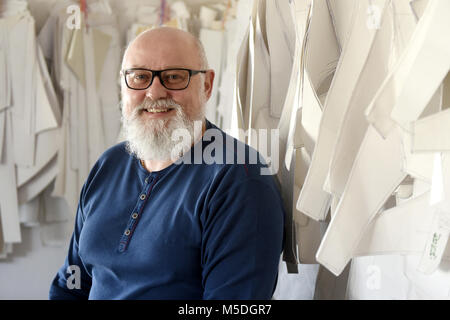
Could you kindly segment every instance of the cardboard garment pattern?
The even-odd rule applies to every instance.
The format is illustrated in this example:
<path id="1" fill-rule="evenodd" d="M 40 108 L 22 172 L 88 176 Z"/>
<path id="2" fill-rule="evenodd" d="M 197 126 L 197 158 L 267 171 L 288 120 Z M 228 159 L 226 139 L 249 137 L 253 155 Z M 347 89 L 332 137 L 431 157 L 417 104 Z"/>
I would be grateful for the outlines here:
<path id="1" fill-rule="evenodd" d="M 400 35 L 411 35 L 416 27 L 414 20 L 412 11 L 410 11 L 409 23 L 405 23 L 394 29 L 396 21 L 401 17 L 406 17 L 405 11 L 398 12 L 392 8 L 392 3 L 385 11 L 379 28 L 374 40 L 365 65 L 361 72 L 359 80 L 355 87 L 351 98 L 344 114 L 342 124 L 339 130 L 330 164 L 329 173 L 329 186 L 325 189 L 338 199 L 341 197 L 355 158 L 365 133 L 369 124 L 365 116 L 365 110 L 373 98 L 389 72 L 390 66 L 396 58 L 395 50 L 393 53 L 394 46 L 400 47 L 400 51 L 405 49 L 400 40 L 406 41 L 410 38 L 403 39 Z"/>
<path id="2" fill-rule="evenodd" d="M 352 256 L 391 254 L 424 254 L 419 268 L 422 273 L 430 274 L 436 270 L 442 258 L 449 259 L 450 250 L 444 251 L 450 230 L 448 202 L 443 202 L 437 206 L 432 204 L 429 191 L 398 206 L 376 215 L 401 180 L 408 174 L 418 179 L 431 182 L 437 177 L 443 180 L 445 195 L 440 197 L 447 201 L 450 188 L 450 162 L 447 152 L 444 158 L 444 173 L 436 171 L 435 150 L 417 152 L 412 149 L 413 136 L 398 127 L 391 131 L 385 141 L 371 125 L 368 130 L 373 133 L 372 147 L 365 148 L 361 147 L 357 160 L 366 162 L 366 172 L 375 172 L 375 175 L 363 175 L 364 171 L 359 171 L 361 165 L 356 161 L 342 200 L 337 209 L 319 249 L 317 259 L 337 275 Z M 445 137 L 436 143 L 445 150 L 446 143 L 444 123 L 448 123 L 448 109 L 425 117 L 413 123 L 413 128 L 419 127 L 421 145 L 433 145 L 435 135 Z M 392 153 L 390 160 L 391 150 L 380 147 L 383 143 L 389 144 L 389 137 L 395 132 L 398 136 L 397 142 L 400 153 Z M 349 255 L 345 262 L 332 256 L 329 246 L 339 249 Z M 435 111 L 441 109 L 441 100 L 430 101 L 428 108 Z M 351 245 L 345 234 L 357 235 Z M 444 131 L 443 133 L 431 131 L 432 124 Z M 385 160 L 379 159 L 379 153 L 384 153 Z M 370 148 L 375 158 L 370 159 Z M 375 147 L 377 139 L 380 143 L 379 148 Z M 374 198 L 379 201 L 375 207 Z M 360 184 L 361 190 L 354 188 Z M 425 131 L 423 127 L 428 127 L 429 131 Z M 379 163 L 374 163 L 374 159 L 378 159 Z M 394 178 L 388 183 L 389 177 Z M 358 200 L 362 205 L 358 205 Z M 366 156 L 361 155 L 365 152 Z"/>
<path id="3" fill-rule="evenodd" d="M 285 247 L 283 251 L 283 260 L 287 262 L 288 270 L 289 273 L 297 273 L 298 258 L 296 244 L 295 226 L 293 212 L 293 200 L 295 173 L 295 163 L 294 138 L 297 116 L 299 109 L 300 68 L 303 46 L 302 42 L 307 28 L 307 22 L 310 17 L 310 7 L 307 0 L 295 4 L 295 8 L 291 3 L 291 14 L 295 16 L 295 29 L 296 33 L 295 42 L 295 52 L 294 56 L 293 69 L 290 76 L 290 81 L 280 120 L 278 124 L 280 142 L 279 157 L 280 168 L 277 174 L 277 178 L 282 187 L 281 192 L 286 211 L 285 234 Z"/>
<path id="4" fill-rule="evenodd" d="M 437 213 L 430 205 L 430 191 L 411 199 L 397 206 L 382 212 L 371 222 L 354 252 L 353 256 L 381 255 L 392 254 L 413 255 L 418 255 L 422 254 L 430 232 L 434 220 Z M 450 248 L 448 248 L 443 257 L 450 260 Z"/>
<path id="5" fill-rule="evenodd" d="M 413 131 L 412 136 L 413 144 L 412 148 L 414 152 L 439 151 L 450 151 L 450 109 L 446 110 L 418 120 L 413 123 Z"/>
<path id="6" fill-rule="evenodd" d="M 385 153 L 389 146 L 394 147 L 392 143 L 396 140 L 397 150 L 402 149 L 402 136 L 400 128 L 390 121 L 389 130 L 381 131 L 379 125 L 376 129 L 380 132 L 384 133 L 386 148 L 380 148 L 383 138 L 376 135 L 374 127 L 370 126 L 351 172 L 350 177 L 344 191 L 344 195 L 340 202 L 317 254 L 317 259 L 335 274 L 339 274 L 350 259 L 368 225 L 397 186 L 406 177 L 406 170 L 401 166 L 405 157 L 400 151 L 391 150 L 391 157 Z M 431 88 L 428 100 L 423 99 L 423 92 L 411 91 L 408 97 L 409 105 L 413 112 L 403 109 L 393 109 L 403 114 L 402 119 L 398 116 L 395 120 L 404 128 L 409 129 L 412 121 L 417 119 L 424 109 L 448 70 L 446 65 L 449 55 L 444 59 L 442 53 L 447 51 L 444 47 L 435 55 L 444 67 L 444 74 L 430 72 L 428 80 Z M 422 48 L 423 42 L 415 42 L 411 39 L 412 48 L 408 48 L 397 65 L 401 65 L 406 56 L 426 51 L 430 48 Z M 432 14 L 436 15 L 440 13 L 430 3 L 421 20 L 427 22 Z M 376 109 L 373 105 L 371 111 L 383 110 L 383 106 L 394 105 L 384 100 L 384 104 L 379 104 Z M 404 73 L 411 76 L 411 71 L 417 64 L 407 64 Z M 416 83 L 417 78 L 424 80 L 416 74 L 416 78 L 404 77 L 404 81 Z M 378 120 L 386 121 L 386 113 L 380 112 L 378 116 Z M 402 95 L 403 100 L 397 100 L 394 106 L 406 106 L 402 102 L 406 101 Z M 418 26 L 413 37 L 424 30 Z M 435 23 L 443 25 L 442 18 Z M 367 176 L 363 177 L 364 171 L 359 169 L 364 168 Z M 371 176 L 373 171 L 379 177 Z M 392 102 L 392 98 L 388 94 L 385 99 L 390 98 Z M 374 163 L 374 159 L 378 159 L 379 163 Z M 373 147 L 364 148 L 367 144 Z M 380 155 L 384 153 L 385 160 Z M 420 98 L 414 99 L 415 94 Z M 377 148 L 377 139 L 380 143 Z M 413 60 L 417 63 L 420 59 Z M 369 154 L 374 158 L 370 159 Z M 358 215 L 353 214 L 358 211 Z M 364 185 L 360 184 L 365 181 Z"/>
<path id="7" fill-rule="evenodd" d="M 385 81 L 366 111 L 367 119 L 379 132 L 382 136 L 386 136 L 396 123 L 400 124 L 405 130 L 410 130 L 409 124 L 418 118 L 449 71 L 450 63 L 450 21 L 448 14 L 450 10 L 450 2 L 445 0 L 429 1 L 423 16 L 419 21 L 416 29 L 407 48 L 397 64 Z"/>
<path id="8" fill-rule="evenodd" d="M 296 203 L 302 187 L 309 167 L 319 131 L 322 114 L 322 105 L 319 99 L 319 94 L 325 95 L 328 89 L 327 81 L 334 71 L 334 65 L 340 54 L 334 31 L 331 24 L 329 12 L 325 2 L 315 2 L 311 10 L 311 16 L 307 33 L 304 39 L 303 58 L 300 68 L 301 75 L 299 98 L 300 111 L 298 109 L 293 142 L 295 155 L 294 180 L 294 199 Z M 310 218 L 294 207 L 293 212 L 300 263 L 317 264 L 315 257 L 321 238 L 321 223 Z"/>
<path id="9" fill-rule="evenodd" d="M 438 267 L 444 255 L 450 233 L 450 153 L 435 153 L 432 182 L 430 193 L 430 204 L 431 208 L 434 212 L 434 217 L 432 227 L 428 235 L 426 245 L 418 268 L 422 273 L 429 274 L 433 273 Z"/>
<path id="10" fill-rule="evenodd" d="M 322 117 L 320 130 L 312 159 L 311 165 L 306 178 L 297 203 L 297 209 L 316 220 L 324 220 L 330 206 L 331 195 L 322 189 L 327 176 L 333 148 L 335 144 L 337 134 L 342 123 L 346 108 L 352 96 L 353 90 L 357 83 L 361 72 L 365 64 L 377 31 L 367 28 L 367 9 L 371 2 L 365 0 L 363 1 L 358 1 L 358 12 L 354 17 L 355 21 L 351 30 L 350 38 L 343 49 L 332 84 L 326 99 Z M 384 10 L 387 1 L 382 0 L 373 2 Z"/>
<path id="11" fill-rule="evenodd" d="M 369 126 L 356 158 L 342 197 L 333 216 L 317 253 L 316 260 L 336 275 L 340 274 L 353 255 L 370 222 L 380 210 L 392 193 L 406 176 L 403 167 L 403 155 L 400 128 L 393 130 L 386 139 L 382 138 L 373 127 Z"/>

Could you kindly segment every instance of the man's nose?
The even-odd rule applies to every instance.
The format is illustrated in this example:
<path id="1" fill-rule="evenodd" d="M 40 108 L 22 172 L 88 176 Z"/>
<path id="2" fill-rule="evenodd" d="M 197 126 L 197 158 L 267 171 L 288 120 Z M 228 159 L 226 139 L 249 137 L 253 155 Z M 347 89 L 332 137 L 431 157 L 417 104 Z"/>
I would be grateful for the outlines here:
<path id="1" fill-rule="evenodd" d="M 168 98 L 168 90 L 162 85 L 159 77 L 155 76 L 152 83 L 150 87 L 146 89 L 146 93 L 145 95 L 153 100 L 163 99 Z"/>

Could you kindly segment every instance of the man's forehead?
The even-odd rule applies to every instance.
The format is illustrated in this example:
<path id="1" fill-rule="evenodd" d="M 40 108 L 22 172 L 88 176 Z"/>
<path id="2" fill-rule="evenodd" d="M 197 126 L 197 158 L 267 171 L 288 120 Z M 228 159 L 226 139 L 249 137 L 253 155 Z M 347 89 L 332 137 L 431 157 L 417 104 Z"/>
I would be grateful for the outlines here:
<path id="1" fill-rule="evenodd" d="M 129 47 L 134 48 L 134 47 L 138 48 L 155 49 L 160 48 L 164 49 L 183 50 L 190 51 L 195 49 L 195 37 L 191 34 L 187 32 L 177 29 L 171 28 L 162 28 L 158 29 L 148 30 L 140 34 L 137 38 L 133 40 Z"/>
<path id="2" fill-rule="evenodd" d="M 129 51 L 124 62 L 127 69 L 128 68 L 147 68 L 155 70 L 173 68 L 194 68 L 198 63 L 198 59 L 195 54 L 187 54 L 187 52 L 183 50 L 179 50 L 175 49 L 166 51 L 160 48 L 151 48 L 147 50 L 141 49 L 134 49 Z"/>
<path id="3" fill-rule="evenodd" d="M 186 67 L 186 63 L 192 64 L 196 64 L 199 59 L 197 50 L 195 46 L 195 42 L 179 36 L 186 32 L 180 33 L 165 30 L 161 32 L 151 30 L 154 32 L 147 32 L 134 40 L 125 53 L 124 60 L 128 67 L 149 67 L 148 64 L 154 62 L 158 64 L 168 64 L 164 67 Z"/>
<path id="4" fill-rule="evenodd" d="M 156 69 L 153 67 L 146 64 L 130 63 L 132 64 L 128 64 L 125 66 L 129 69 L 151 69 L 154 71 L 169 69 L 180 69 L 178 68 L 184 69 L 190 67 L 184 64 L 167 64 L 162 67 L 156 68 Z"/>
<path id="5" fill-rule="evenodd" d="M 158 28 L 147 30 L 141 33 L 136 37 L 135 41 L 148 38 L 155 38 L 160 37 L 167 38 L 171 37 L 172 38 L 177 38 L 189 40 L 194 40 L 195 38 L 192 34 L 186 31 L 179 29 L 168 27 L 162 27 Z"/>

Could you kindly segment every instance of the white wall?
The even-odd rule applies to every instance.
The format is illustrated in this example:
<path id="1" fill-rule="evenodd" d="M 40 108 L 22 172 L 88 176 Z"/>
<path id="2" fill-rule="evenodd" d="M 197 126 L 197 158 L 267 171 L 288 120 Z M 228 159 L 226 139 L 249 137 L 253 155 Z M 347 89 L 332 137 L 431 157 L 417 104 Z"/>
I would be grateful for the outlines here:
<path id="1" fill-rule="evenodd" d="M 18 244 L 13 244 L 13 254 L 9 255 L 5 260 L 0 260 L 0 299 L 48 299 L 48 295 L 50 284 L 54 277 L 57 271 L 63 263 L 67 252 L 67 249 L 73 227 L 72 222 L 62 225 L 62 230 L 67 240 L 66 245 L 59 247 L 42 246 L 40 233 L 42 228 L 38 227 L 29 228 L 25 227 L 21 227 L 22 242 Z"/>

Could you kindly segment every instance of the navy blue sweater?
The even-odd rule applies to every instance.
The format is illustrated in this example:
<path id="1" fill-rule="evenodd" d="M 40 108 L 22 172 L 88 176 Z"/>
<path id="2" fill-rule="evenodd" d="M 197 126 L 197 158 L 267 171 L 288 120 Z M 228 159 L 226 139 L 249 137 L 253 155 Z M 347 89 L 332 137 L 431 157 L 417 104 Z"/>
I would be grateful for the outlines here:
<path id="1" fill-rule="evenodd" d="M 65 262 L 52 282 L 49 295 L 51 299 L 271 299 L 275 287 L 283 237 L 284 213 L 280 196 L 273 176 L 260 174 L 265 166 L 262 161 L 253 162 L 248 155 L 255 151 L 250 147 L 229 136 L 207 121 L 207 132 L 214 130 L 224 139 L 231 139 L 233 145 L 222 143 L 217 139 L 202 139 L 179 161 L 158 172 L 148 172 L 137 159 L 126 152 L 125 143 L 117 144 L 102 155 L 92 169 L 81 191 L 74 230 Z M 209 151 L 215 158 L 215 163 L 198 159 L 193 156 Z M 230 158 L 238 162 L 237 152 L 245 149 L 245 162 L 230 164 Z"/>

